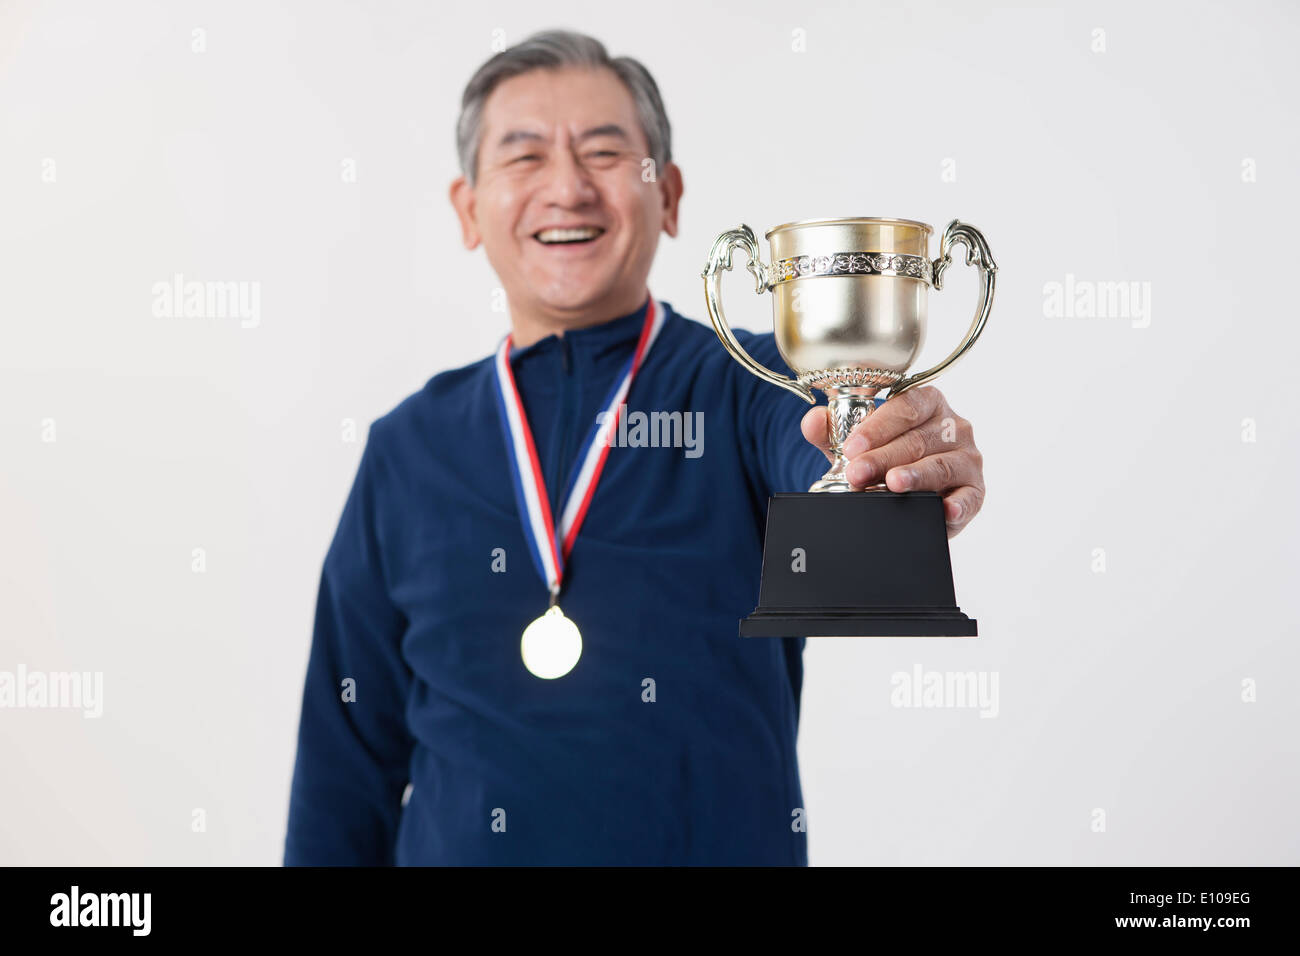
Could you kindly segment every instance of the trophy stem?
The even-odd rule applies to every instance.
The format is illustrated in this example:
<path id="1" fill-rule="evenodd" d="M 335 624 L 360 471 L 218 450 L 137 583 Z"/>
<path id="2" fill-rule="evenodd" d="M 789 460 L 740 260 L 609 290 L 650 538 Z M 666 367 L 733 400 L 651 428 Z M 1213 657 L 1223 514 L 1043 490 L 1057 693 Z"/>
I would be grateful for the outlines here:
<path id="1" fill-rule="evenodd" d="M 879 387 L 841 387 L 833 386 L 825 389 L 828 397 L 827 411 L 830 427 L 830 443 L 834 461 L 825 475 L 811 486 L 810 492 L 845 492 L 853 490 L 845 473 L 847 462 L 841 447 L 851 431 L 874 411 L 876 406 L 874 395 Z M 887 490 L 882 482 L 862 490 Z"/>

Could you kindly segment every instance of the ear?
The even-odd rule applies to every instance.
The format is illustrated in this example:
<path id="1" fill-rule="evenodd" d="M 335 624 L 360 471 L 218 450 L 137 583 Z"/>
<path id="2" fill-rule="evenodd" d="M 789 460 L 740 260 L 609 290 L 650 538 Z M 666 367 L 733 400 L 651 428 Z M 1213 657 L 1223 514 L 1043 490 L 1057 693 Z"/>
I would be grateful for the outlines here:
<path id="1" fill-rule="evenodd" d="M 449 191 L 449 197 L 460 221 L 464 245 L 471 250 L 477 247 L 482 239 L 476 225 L 476 197 L 474 189 L 463 175 L 452 181 Z"/>
<path id="2" fill-rule="evenodd" d="M 658 181 L 662 203 L 662 229 L 671 237 L 676 237 L 678 232 L 678 207 L 684 188 L 683 178 L 679 167 L 674 162 L 667 162 L 661 172 Z"/>

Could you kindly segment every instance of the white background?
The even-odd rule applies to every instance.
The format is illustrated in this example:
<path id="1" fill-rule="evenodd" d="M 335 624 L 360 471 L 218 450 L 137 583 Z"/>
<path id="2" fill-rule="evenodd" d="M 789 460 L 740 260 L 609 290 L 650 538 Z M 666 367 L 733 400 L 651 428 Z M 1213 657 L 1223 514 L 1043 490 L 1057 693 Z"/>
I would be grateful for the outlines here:
<path id="1" fill-rule="evenodd" d="M 959 604 L 980 622 L 978 640 L 810 642 L 799 749 L 813 864 L 1300 864 L 1296 595 L 1297 548 L 1296 301 L 1297 9 L 1289 4 L 684 3 L 37 3 L 0 2 L 0 669 L 103 671 L 104 717 L 63 710 L 0 710 L 0 863 L 279 863 L 318 572 L 362 450 L 366 425 L 438 372 L 484 356 L 507 330 L 484 254 L 465 252 L 445 190 L 457 171 L 453 133 L 461 90 L 501 29 L 509 44 L 547 26 L 582 29 L 645 63 L 661 84 L 685 181 L 681 236 L 663 240 L 649 287 L 687 315 L 706 320 L 699 272 L 715 235 L 744 221 L 760 233 L 790 219 L 863 214 L 973 223 L 986 233 L 1001 270 L 986 335 L 938 385 L 975 428 L 989 491 L 983 513 L 951 543 Z M 155 318 L 151 287 L 174 276 L 260 282 L 262 321 Z M 922 668 L 999 674 L 999 715 L 891 707 L 891 674 Z M 1044 284 L 1076 280 L 1151 283 L 1151 321 L 1045 317 Z M 926 366 L 947 353 L 971 319 L 975 273 L 958 264 L 932 302 Z M 736 324 L 770 329 L 770 309 L 741 275 L 727 283 Z M 863 542 L 864 557 L 888 560 L 889 542 Z M 206 549 L 207 573 L 191 573 L 192 549 Z M 207 832 L 191 832 L 193 808 L 206 810 Z M 340 440 L 346 418 L 358 422 L 360 441 Z M 1242 702 L 1244 679 L 1256 680 L 1257 702 Z"/>

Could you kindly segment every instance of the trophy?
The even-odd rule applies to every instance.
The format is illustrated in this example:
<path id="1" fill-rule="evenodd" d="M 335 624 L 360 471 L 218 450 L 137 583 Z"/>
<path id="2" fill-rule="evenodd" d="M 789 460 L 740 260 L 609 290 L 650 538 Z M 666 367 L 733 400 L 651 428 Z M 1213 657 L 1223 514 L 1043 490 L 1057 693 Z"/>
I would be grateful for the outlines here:
<path id="1" fill-rule="evenodd" d="M 976 228 L 954 219 L 942 233 L 937 259 L 929 258 L 930 225 L 894 218 L 833 218 L 790 222 L 766 232 L 773 263 L 764 266 L 754 233 L 747 225 L 722 233 L 714 243 L 703 274 L 708 311 L 715 330 L 732 357 L 753 374 L 816 405 L 815 388 L 826 392 L 833 464 L 807 493 L 776 493 L 769 502 L 758 608 L 740 623 L 741 636 L 977 636 L 976 622 L 956 606 L 942 499 L 935 491 L 892 492 L 882 483 L 854 492 L 846 479 L 842 442 L 881 403 L 936 377 L 966 353 L 984 329 L 994 295 L 996 266 L 984 237 Z M 980 268 L 981 288 L 974 319 L 958 347 L 938 365 L 908 375 L 925 339 L 929 288 L 939 289 L 955 243 L 966 247 L 966 263 Z M 772 293 L 775 341 L 782 358 L 797 377 L 793 379 L 762 366 L 735 340 L 721 303 L 721 280 L 736 248 L 744 251 L 759 294 Z"/>

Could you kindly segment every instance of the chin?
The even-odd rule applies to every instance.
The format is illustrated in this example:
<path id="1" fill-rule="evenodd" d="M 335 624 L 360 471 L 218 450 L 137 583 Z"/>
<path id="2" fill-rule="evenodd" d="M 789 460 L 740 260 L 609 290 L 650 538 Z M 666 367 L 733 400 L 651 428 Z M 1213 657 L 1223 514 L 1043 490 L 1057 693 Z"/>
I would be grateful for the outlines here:
<path id="1" fill-rule="evenodd" d="M 538 293 L 538 298 L 547 305 L 555 309 L 570 310 L 578 309 L 595 304 L 612 290 L 608 283 L 599 281 L 568 282 L 563 279 L 553 279 L 535 288 L 546 290 Z"/>

